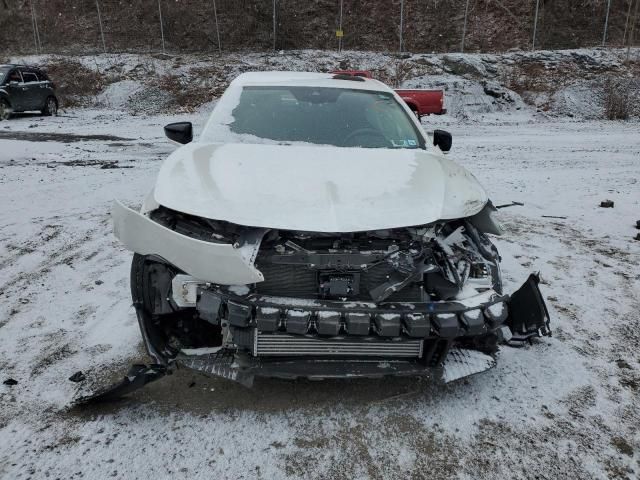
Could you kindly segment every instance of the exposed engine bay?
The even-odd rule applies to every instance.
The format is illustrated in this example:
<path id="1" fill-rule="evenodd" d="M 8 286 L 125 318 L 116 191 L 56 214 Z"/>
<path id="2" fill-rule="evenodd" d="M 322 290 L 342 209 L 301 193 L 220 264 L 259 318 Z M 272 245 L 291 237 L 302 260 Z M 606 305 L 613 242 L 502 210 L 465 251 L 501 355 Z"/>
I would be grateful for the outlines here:
<path id="1" fill-rule="evenodd" d="M 368 232 L 342 233 L 320 233 L 279 230 L 267 230 L 262 237 L 254 266 L 264 274 L 264 281 L 246 287 L 247 293 L 315 299 L 354 300 L 381 302 L 386 300 L 416 302 L 460 299 L 492 289 L 500 295 L 501 289 L 498 252 L 487 237 L 467 220 L 462 220 L 421 226 Z M 246 227 L 190 216 L 161 207 L 150 214 L 152 219 L 177 232 L 207 241 L 236 244 L 245 236 Z"/>

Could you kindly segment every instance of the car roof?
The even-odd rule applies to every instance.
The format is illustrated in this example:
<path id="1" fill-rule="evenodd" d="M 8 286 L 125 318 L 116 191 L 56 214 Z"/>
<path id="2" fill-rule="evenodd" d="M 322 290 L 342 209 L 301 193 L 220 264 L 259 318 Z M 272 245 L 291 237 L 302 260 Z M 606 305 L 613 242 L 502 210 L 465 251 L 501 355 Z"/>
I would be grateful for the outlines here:
<path id="1" fill-rule="evenodd" d="M 37 70 L 39 70 L 39 67 L 25 65 L 23 64 L 0 64 L 0 68 L 4 67 L 13 68 L 27 68 Z"/>
<path id="2" fill-rule="evenodd" d="M 329 73 L 305 72 L 277 71 L 271 71 L 267 72 L 249 72 L 241 74 L 233 80 L 232 84 L 234 87 L 255 86 L 302 86 L 335 88 L 365 90 L 384 92 L 393 92 L 390 88 L 384 84 L 376 80 L 360 77 L 351 77 Z"/>

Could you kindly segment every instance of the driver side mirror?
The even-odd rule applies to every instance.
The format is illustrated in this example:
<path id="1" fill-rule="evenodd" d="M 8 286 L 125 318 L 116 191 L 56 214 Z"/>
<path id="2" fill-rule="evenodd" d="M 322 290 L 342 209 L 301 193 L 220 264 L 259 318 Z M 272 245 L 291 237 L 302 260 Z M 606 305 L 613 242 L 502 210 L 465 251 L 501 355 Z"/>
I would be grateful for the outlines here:
<path id="1" fill-rule="evenodd" d="M 14 86 L 20 85 L 19 84 L 19 82 L 14 80 L 13 80 L 9 82 L 9 85 Z"/>
<path id="2" fill-rule="evenodd" d="M 433 136 L 433 144 L 439 147 L 443 152 L 447 152 L 451 150 L 452 144 L 452 135 L 447 131 L 435 129 Z"/>
<path id="3" fill-rule="evenodd" d="M 164 127 L 165 134 L 168 139 L 181 144 L 185 144 L 190 143 L 193 139 L 193 128 L 191 122 L 179 122 L 175 123 L 169 124 Z"/>

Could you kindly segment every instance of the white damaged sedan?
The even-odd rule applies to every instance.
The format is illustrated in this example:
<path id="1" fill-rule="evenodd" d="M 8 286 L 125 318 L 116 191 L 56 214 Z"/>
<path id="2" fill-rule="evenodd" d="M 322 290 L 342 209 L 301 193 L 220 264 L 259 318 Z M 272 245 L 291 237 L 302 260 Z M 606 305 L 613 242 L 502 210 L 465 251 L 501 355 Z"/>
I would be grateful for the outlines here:
<path id="1" fill-rule="evenodd" d="M 132 295 L 144 341 L 154 363 L 134 366 L 122 383 L 96 397 L 116 397 L 163 376 L 175 363 L 250 385 L 254 377 L 305 378 L 379 377 L 387 375 L 429 376 L 446 382 L 493 367 L 498 344 L 549 334 L 549 317 L 534 274 L 511 296 L 502 291 L 499 254 L 487 235 L 502 233 L 492 216 L 496 209 L 474 176 L 443 154 L 451 148 L 451 135 L 438 129 L 431 139 L 399 96 L 379 81 L 357 77 L 316 73 L 269 72 L 244 74 L 235 79 L 221 98 L 198 139 L 194 140 L 190 122 L 165 126 L 168 138 L 182 145 L 163 163 L 155 187 L 138 213 L 116 202 L 113 212 L 116 236 L 134 255 L 131 276 Z"/>

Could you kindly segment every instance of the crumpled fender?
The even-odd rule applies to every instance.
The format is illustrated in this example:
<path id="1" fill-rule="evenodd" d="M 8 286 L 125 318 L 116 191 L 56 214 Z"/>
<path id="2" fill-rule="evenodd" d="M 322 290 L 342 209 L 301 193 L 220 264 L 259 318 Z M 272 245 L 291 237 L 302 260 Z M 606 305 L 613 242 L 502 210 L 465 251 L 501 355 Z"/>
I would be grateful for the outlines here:
<path id="1" fill-rule="evenodd" d="M 186 273 L 202 281 L 223 285 L 237 285 L 260 282 L 264 280 L 262 273 L 254 267 L 253 263 L 257 254 L 264 231 L 258 229 L 254 230 L 255 237 L 246 239 L 246 242 L 238 247 L 228 244 L 207 242 L 189 237 L 171 230 L 155 222 L 148 217 L 128 208 L 117 200 L 113 206 L 111 214 L 114 225 L 114 234 L 124 244 L 127 249 L 142 255 L 157 255 Z"/>
<path id="2" fill-rule="evenodd" d="M 489 200 L 482 209 L 481 211 L 468 218 L 469 222 L 475 226 L 476 228 L 484 233 L 498 235 L 502 235 L 504 232 L 504 228 L 500 222 L 495 218 L 495 214 L 498 210 L 493 204 L 491 200 Z"/>

